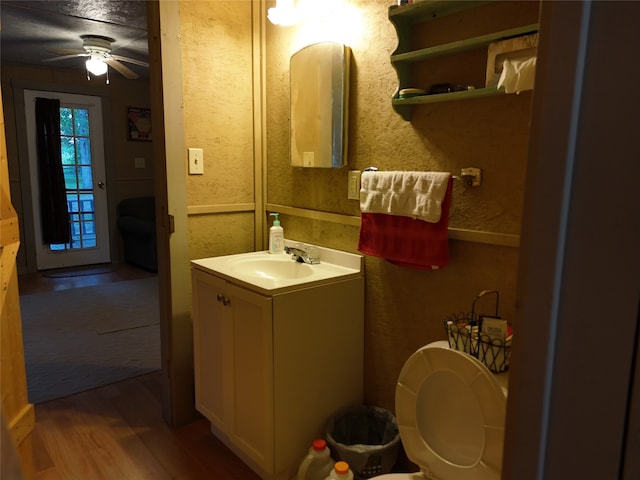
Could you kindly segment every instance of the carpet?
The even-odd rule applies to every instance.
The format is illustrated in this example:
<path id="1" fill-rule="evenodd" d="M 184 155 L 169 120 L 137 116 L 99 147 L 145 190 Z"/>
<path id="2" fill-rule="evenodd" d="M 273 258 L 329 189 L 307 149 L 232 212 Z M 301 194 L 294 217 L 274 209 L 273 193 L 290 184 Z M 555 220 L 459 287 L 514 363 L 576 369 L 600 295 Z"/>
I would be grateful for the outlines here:
<path id="1" fill-rule="evenodd" d="M 161 365 L 157 277 L 117 282 L 97 286 L 26 295 L 20 297 L 29 401 L 35 404 L 87 390 L 159 369 Z"/>

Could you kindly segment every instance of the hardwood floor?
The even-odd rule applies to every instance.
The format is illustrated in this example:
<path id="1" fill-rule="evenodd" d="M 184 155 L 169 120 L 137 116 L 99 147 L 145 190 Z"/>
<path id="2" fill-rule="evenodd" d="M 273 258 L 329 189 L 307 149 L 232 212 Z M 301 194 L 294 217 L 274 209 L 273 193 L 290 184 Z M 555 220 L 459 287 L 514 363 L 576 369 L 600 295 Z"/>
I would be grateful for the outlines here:
<path id="1" fill-rule="evenodd" d="M 19 291 L 20 295 L 28 295 L 34 293 L 38 293 L 63 290 L 74 288 L 94 286 L 106 283 L 120 281 L 151 277 L 158 275 L 125 263 L 120 264 L 106 265 L 103 269 L 110 270 L 105 273 L 85 275 L 79 275 L 60 277 L 52 277 L 50 271 L 22 274 L 18 276 Z M 101 266 L 96 266 L 96 268 L 101 268 Z"/>
<path id="2" fill-rule="evenodd" d="M 208 420 L 201 419 L 181 428 L 170 428 L 162 417 L 161 372 L 156 372 L 66 397 L 35 405 L 36 425 L 32 435 L 36 480 L 158 480 L 169 479 L 192 480 L 259 480 L 258 476 L 210 433 Z M 50 278 L 39 273 L 20 275 L 18 280 L 20 295 L 98 285 L 110 282 L 136 279 L 157 275 L 125 264 L 118 264 L 107 273 L 59 278 Z"/>
<path id="3" fill-rule="evenodd" d="M 156 372 L 68 397 L 36 405 L 36 426 L 32 435 L 33 439 L 36 475 L 37 480 L 161 480 L 166 479 L 199 480 L 209 479 L 224 480 L 259 480 L 258 476 L 253 472 L 209 432 L 209 422 L 202 419 L 180 428 L 171 429 L 162 419 L 160 373 Z"/>

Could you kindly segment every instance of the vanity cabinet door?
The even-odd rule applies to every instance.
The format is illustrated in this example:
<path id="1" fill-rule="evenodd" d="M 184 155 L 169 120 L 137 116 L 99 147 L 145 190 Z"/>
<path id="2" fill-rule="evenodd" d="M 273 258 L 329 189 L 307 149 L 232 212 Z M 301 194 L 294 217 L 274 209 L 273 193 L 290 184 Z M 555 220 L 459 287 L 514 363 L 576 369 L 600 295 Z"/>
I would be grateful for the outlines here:
<path id="1" fill-rule="evenodd" d="M 231 300 L 227 308 L 231 311 L 233 328 L 230 344 L 233 351 L 233 377 L 234 415 L 231 442 L 263 470 L 272 473 L 274 464 L 273 408 L 273 362 L 272 299 L 228 283 L 225 295 Z"/>
<path id="2" fill-rule="evenodd" d="M 195 385 L 196 409 L 206 417 L 216 428 L 227 433 L 233 418 L 233 400 L 231 388 L 225 386 L 232 384 L 233 354 L 230 339 L 232 335 L 231 310 L 224 305 L 223 299 L 227 281 L 197 270 L 192 270 L 192 283 Z"/>
<path id="3" fill-rule="evenodd" d="M 271 298 L 263 296 L 232 284 L 221 278 L 193 269 L 192 274 L 195 383 L 196 407 L 231 444 L 262 471 L 272 472 L 274 467 L 273 424 L 273 347 Z"/>

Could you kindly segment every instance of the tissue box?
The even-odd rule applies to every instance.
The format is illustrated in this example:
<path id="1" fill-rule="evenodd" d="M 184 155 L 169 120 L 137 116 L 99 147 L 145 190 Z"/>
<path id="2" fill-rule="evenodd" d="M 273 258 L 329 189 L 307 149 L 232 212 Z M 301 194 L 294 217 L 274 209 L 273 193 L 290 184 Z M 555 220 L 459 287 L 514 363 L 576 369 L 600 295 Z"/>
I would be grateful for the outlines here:
<path id="1" fill-rule="evenodd" d="M 504 60 L 511 60 L 518 59 L 522 60 L 536 56 L 537 52 L 538 38 L 538 33 L 531 34 L 491 43 L 488 48 L 488 55 L 486 75 L 486 87 L 492 87 L 496 86 L 501 73 Z"/>

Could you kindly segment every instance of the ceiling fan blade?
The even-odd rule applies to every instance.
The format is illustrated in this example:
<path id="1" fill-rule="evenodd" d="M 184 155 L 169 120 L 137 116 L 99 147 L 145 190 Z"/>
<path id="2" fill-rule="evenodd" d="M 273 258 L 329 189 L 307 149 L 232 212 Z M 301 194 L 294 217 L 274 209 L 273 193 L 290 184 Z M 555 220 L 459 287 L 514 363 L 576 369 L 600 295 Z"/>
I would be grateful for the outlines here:
<path id="1" fill-rule="evenodd" d="M 72 58 L 89 56 L 87 54 L 83 54 L 77 53 L 76 54 L 72 54 L 55 57 L 41 60 L 44 62 L 48 62 L 55 61 Z"/>
<path id="2" fill-rule="evenodd" d="M 46 51 L 62 55 L 75 54 L 88 54 L 87 50 L 81 49 L 77 49 L 57 48 L 49 48 L 51 49 L 46 49 Z"/>
<path id="3" fill-rule="evenodd" d="M 145 67 L 149 68 L 149 64 L 145 62 L 130 58 L 112 54 L 111 57 L 112 58 L 119 61 L 123 61 L 126 62 Z"/>
<path id="4" fill-rule="evenodd" d="M 136 79 L 140 76 L 134 72 L 130 69 L 113 58 L 109 58 L 105 60 L 106 63 L 128 79 Z"/>

